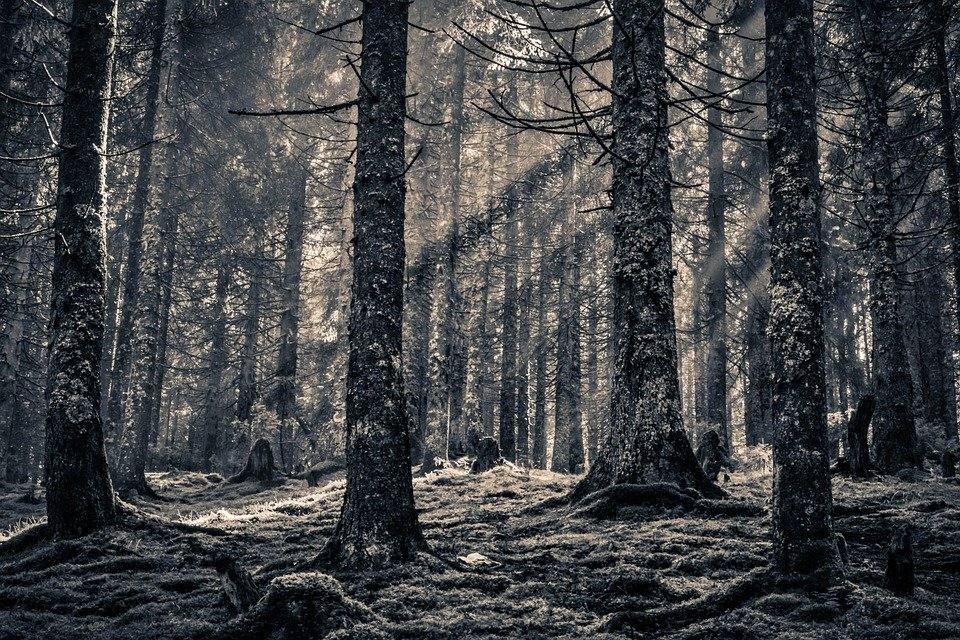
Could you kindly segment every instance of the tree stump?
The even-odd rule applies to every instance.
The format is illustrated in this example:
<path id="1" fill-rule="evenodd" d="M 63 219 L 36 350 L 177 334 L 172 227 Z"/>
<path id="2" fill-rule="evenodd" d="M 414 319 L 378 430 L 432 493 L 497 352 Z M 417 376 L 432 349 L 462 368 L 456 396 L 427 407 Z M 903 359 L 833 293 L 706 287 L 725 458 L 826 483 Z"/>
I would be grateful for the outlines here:
<path id="1" fill-rule="evenodd" d="M 846 458 L 849 465 L 849 473 L 852 478 L 865 478 L 870 477 L 870 458 L 868 440 L 868 431 L 876 405 L 876 397 L 871 394 L 866 394 L 860 400 L 847 428 L 847 453 Z"/>
<path id="2" fill-rule="evenodd" d="M 944 450 L 941 457 L 941 467 L 943 478 L 952 478 L 956 476 L 956 469 L 957 459 L 955 454 L 949 450 Z"/>
<path id="3" fill-rule="evenodd" d="M 484 437 L 479 442 L 477 449 L 477 456 L 471 465 L 470 474 L 477 474 L 491 469 L 495 466 L 501 464 L 501 456 L 499 447 L 499 443 L 495 438 L 489 437 Z"/>
<path id="4" fill-rule="evenodd" d="M 251 449 L 244 469 L 238 474 L 229 478 L 228 483 L 238 483 L 246 481 L 258 481 L 262 483 L 274 481 L 276 473 L 273 454 L 269 441 L 262 438 L 256 441 Z"/>
<path id="5" fill-rule="evenodd" d="M 912 595 L 914 591 L 914 554 L 912 540 L 912 527 L 908 524 L 903 526 L 895 532 L 888 547 L 887 554 L 886 583 L 888 587 L 892 592 L 902 595 Z"/>
<path id="6" fill-rule="evenodd" d="M 221 584 L 227 599 L 236 613 L 241 614 L 245 613 L 259 601 L 263 594 L 256 586 L 250 574 L 246 571 L 231 557 L 224 555 L 218 555 L 214 562 L 215 568 L 221 580 Z"/>
<path id="7" fill-rule="evenodd" d="M 729 467 L 728 457 L 722 446 L 720 437 L 717 431 L 713 430 L 709 430 L 704 434 L 701 442 L 697 449 L 696 456 L 707 478 L 712 482 L 716 481 L 722 468 Z"/>
<path id="8" fill-rule="evenodd" d="M 274 578 L 270 583 L 263 597 L 258 599 L 241 617 L 228 624 L 218 637 L 224 640 L 266 640 L 270 639 L 297 640 L 314 640 L 342 630 L 362 630 L 358 637 L 385 637 L 377 629 L 382 620 L 365 605 L 349 597 L 337 580 L 325 574 L 308 572 L 288 574 Z"/>

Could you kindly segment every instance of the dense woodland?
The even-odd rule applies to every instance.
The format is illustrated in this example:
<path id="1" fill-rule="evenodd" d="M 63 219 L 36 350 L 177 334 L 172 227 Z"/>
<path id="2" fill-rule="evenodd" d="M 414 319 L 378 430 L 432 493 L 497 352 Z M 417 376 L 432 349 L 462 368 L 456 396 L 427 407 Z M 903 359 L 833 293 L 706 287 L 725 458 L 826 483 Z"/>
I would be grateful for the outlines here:
<path id="1" fill-rule="evenodd" d="M 960 485 L 957 481 L 960 253 L 960 185 L 955 108 L 960 47 L 960 6 L 947 0 L 324 0 L 0 0 L 0 639 L 113 637 L 314 639 L 453 638 L 960 638 Z"/>

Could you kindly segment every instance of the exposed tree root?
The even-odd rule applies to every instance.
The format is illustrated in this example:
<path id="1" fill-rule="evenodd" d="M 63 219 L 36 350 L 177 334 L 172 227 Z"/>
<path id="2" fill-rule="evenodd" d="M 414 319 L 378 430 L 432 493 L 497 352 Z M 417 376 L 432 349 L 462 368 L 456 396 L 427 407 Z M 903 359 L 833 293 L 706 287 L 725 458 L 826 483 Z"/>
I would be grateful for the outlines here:
<path id="1" fill-rule="evenodd" d="M 20 553 L 29 549 L 38 544 L 49 540 L 51 536 L 49 528 L 46 523 L 40 523 L 24 530 L 4 542 L 0 543 L 0 558 L 8 557 Z"/>
<path id="2" fill-rule="evenodd" d="M 740 516 L 755 517 L 764 514 L 764 508 L 754 503 L 706 499 L 692 489 L 683 489 L 673 484 L 657 483 L 644 485 L 630 484 L 619 484 L 610 486 L 588 495 L 581 499 L 573 515 L 603 519 L 615 519 L 622 509 L 642 507 L 659 508 L 678 508 L 688 512 L 694 511 L 710 516 Z"/>
<path id="3" fill-rule="evenodd" d="M 758 568 L 700 597 L 676 606 L 665 607 L 644 611 L 619 612 L 612 615 L 604 624 L 604 631 L 615 632 L 628 628 L 646 632 L 663 631 L 696 623 L 719 616 L 729 611 L 740 607 L 763 596 L 772 588 L 773 582 L 769 568 Z"/>

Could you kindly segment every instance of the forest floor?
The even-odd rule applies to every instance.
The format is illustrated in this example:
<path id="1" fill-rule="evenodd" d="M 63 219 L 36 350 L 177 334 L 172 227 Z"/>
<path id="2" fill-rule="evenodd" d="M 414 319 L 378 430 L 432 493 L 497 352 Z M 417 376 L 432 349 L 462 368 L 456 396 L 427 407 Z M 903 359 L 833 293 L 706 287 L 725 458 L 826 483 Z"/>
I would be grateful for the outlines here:
<path id="1" fill-rule="evenodd" d="M 768 562 L 769 515 L 701 515 L 676 508 L 622 509 L 615 518 L 600 519 L 575 512 L 556 498 L 568 492 L 577 478 L 500 466 L 478 477 L 458 468 L 440 470 L 414 481 L 422 527 L 434 553 L 402 567 L 360 574 L 334 573 L 348 595 L 369 607 L 374 622 L 324 637 L 329 639 L 592 638 L 642 637 L 635 631 L 604 632 L 612 613 L 677 606 L 718 590 Z M 345 482 L 336 475 L 316 489 L 294 479 L 272 486 L 223 484 L 216 476 L 174 472 L 148 476 L 167 501 L 139 501 L 137 507 L 168 519 L 217 529 L 191 531 L 155 528 L 110 530 L 75 541 L 49 542 L 0 558 L 0 640 L 99 638 L 207 638 L 233 618 L 211 559 L 215 553 L 230 553 L 260 581 L 288 572 L 317 553 L 336 522 Z M 856 483 L 835 478 L 836 526 L 848 541 L 850 589 L 845 598 L 788 592 L 754 593 L 720 616 L 685 625 L 680 619 L 648 637 L 748 639 L 797 638 L 960 639 L 960 486 L 931 478 L 916 483 L 889 479 Z M 909 521 L 915 528 L 917 588 L 913 597 L 896 597 L 883 588 L 886 546 L 893 528 Z M 43 505 L 18 502 L 26 487 L 0 485 L 0 541 L 41 518 Z M 734 474 L 724 486 L 736 499 L 764 505 L 771 489 L 769 473 Z"/>

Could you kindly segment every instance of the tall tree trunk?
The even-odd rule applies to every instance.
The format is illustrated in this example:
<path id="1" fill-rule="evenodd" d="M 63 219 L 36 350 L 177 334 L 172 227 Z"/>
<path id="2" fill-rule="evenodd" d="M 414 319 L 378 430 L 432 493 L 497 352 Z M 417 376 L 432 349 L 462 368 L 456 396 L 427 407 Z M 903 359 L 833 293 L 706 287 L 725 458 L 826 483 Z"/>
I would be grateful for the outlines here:
<path id="1" fill-rule="evenodd" d="M 107 465 L 100 411 L 100 363 L 103 343 L 105 280 L 105 159 L 112 81 L 112 62 L 115 50 L 117 12 L 115 0 L 74 0 L 71 27 L 68 32 L 69 48 L 66 83 L 62 112 L 57 209 L 54 224 L 54 254 L 48 364 L 45 471 L 48 525 L 55 537 L 79 537 L 108 524 L 116 516 L 116 504 Z"/>
<path id="2" fill-rule="evenodd" d="M 133 196 L 127 270 L 124 293 L 123 311 L 117 333 L 116 355 L 111 373 L 109 403 L 109 418 L 115 429 L 123 422 L 123 389 L 129 383 L 132 388 L 130 433 L 122 450 L 115 479 L 119 491 L 136 490 L 141 493 L 150 493 L 144 476 L 151 426 L 148 418 L 153 379 L 151 375 L 156 355 L 156 338 L 154 332 L 160 318 L 155 315 L 161 295 L 155 280 L 148 279 L 145 295 L 140 292 L 140 275 L 144 241 L 145 215 L 149 200 L 154 144 L 148 144 L 140 150 L 137 180 Z M 140 134 L 149 140 L 156 136 L 167 17 L 167 0 L 154 0 L 151 16 L 152 25 L 151 61 L 147 79 L 146 108 Z M 135 379 L 129 374 L 135 365 L 138 371 Z M 157 255 L 154 264 L 161 258 Z"/>
<path id="3" fill-rule="evenodd" d="M 771 361 L 773 376 L 772 410 L 774 437 L 773 551 L 772 566 L 782 576 L 825 577 L 838 566 L 838 554 L 831 523 L 832 506 L 825 398 L 822 268 L 817 137 L 813 0 L 785 0 L 765 6 L 768 107 L 768 153 L 770 168 L 771 304 L 770 319 Z"/>
<path id="4" fill-rule="evenodd" d="M 279 460 L 281 469 L 286 470 L 291 459 L 288 442 L 293 433 L 292 424 L 297 412 L 297 397 L 296 378 L 298 358 L 299 334 L 300 288 L 303 262 L 303 250 L 306 210 L 307 184 L 310 167 L 291 157 L 291 178 L 289 208 L 285 233 L 282 284 L 282 310 L 280 320 L 280 341 L 277 370 L 276 412 L 279 423 Z"/>
<path id="5" fill-rule="evenodd" d="M 140 309 L 139 298 L 140 293 L 146 212 L 149 200 L 155 144 L 146 143 L 139 151 L 138 170 L 127 227 L 128 241 L 126 256 L 126 267 L 124 271 L 120 318 L 116 331 L 114 358 L 110 375 L 110 383 L 108 411 L 109 428 L 117 432 L 124 426 L 124 392 L 130 376 L 132 342 L 137 313 Z M 150 18 L 152 22 L 151 60 L 146 83 L 145 110 L 139 133 L 145 143 L 156 138 L 163 59 L 163 51 L 166 22 L 167 0 L 154 0 Z M 134 432 L 133 441 L 139 437 Z"/>
<path id="6" fill-rule="evenodd" d="M 350 349 L 347 390 L 347 481 L 341 517 L 323 555 L 338 565 L 356 567 L 411 560 L 424 544 L 414 505 L 402 368 L 402 330 L 405 253 L 404 242 L 404 135 L 408 0 L 384 0 L 363 5 L 356 175 L 354 187 L 354 229 L 356 249 L 349 331 Z"/>
<path id="7" fill-rule="evenodd" d="M 218 454 L 222 443 L 225 413 L 224 399 L 225 389 L 225 382 L 224 378 L 228 363 L 227 340 L 227 300 L 231 270 L 227 262 L 226 256 L 222 256 L 217 266 L 212 316 L 207 384 L 199 428 L 201 443 L 198 465 L 201 470 L 208 471 L 212 468 L 214 456 Z"/>
<path id="8" fill-rule="evenodd" d="M 706 321 L 706 363 L 705 415 L 709 428 L 717 431 L 726 450 L 730 453 L 732 444 L 727 419 L 727 392 L 726 305 L 725 211 L 726 207 L 722 121 L 722 114 L 718 104 L 708 110 L 708 196 L 707 211 L 708 233 L 706 271 L 707 314 Z M 722 90 L 720 74 L 723 65 L 719 30 L 711 27 L 707 34 L 708 91 L 715 96 L 719 96 Z M 710 99 L 719 101 L 719 97 Z"/>
<path id="9" fill-rule="evenodd" d="M 887 102 L 888 89 L 884 37 L 884 10 L 877 0 L 856 0 L 860 45 L 863 55 L 861 74 L 864 121 L 863 144 L 863 161 L 865 212 L 869 235 L 870 291 L 869 299 L 872 324 L 874 379 L 877 406 L 873 422 L 873 440 L 876 468 L 893 473 L 901 468 L 919 466 L 918 444 L 912 412 L 913 389 L 899 308 L 896 214 L 894 210 L 893 175 Z"/>
<path id="10" fill-rule="evenodd" d="M 489 258 L 485 263 L 483 269 L 481 313 L 480 342 L 479 352 L 480 360 L 477 383 L 480 400 L 480 414 L 481 432 L 483 436 L 494 437 L 494 382 L 493 378 L 494 366 L 494 350 L 493 329 L 490 319 L 490 301 L 492 294 L 492 266 Z"/>
<path id="11" fill-rule="evenodd" d="M 500 413 L 499 440 L 501 453 L 504 458 L 511 461 L 515 460 L 516 454 L 517 400 L 517 367 L 518 257 L 517 253 L 519 204 L 517 196 L 519 185 L 515 184 L 507 189 L 506 218 L 504 229 L 504 249 L 503 266 L 504 270 L 501 333 L 501 378 L 499 403 Z M 517 138 L 514 134 L 508 137 L 507 157 L 509 162 L 515 163 L 519 162 Z M 516 105 L 518 98 L 515 76 L 511 81 L 507 98 L 507 104 Z"/>
<path id="12" fill-rule="evenodd" d="M 960 169 L 958 165 L 956 137 L 956 127 L 950 69 L 947 56 L 947 36 L 951 15 L 943 0 L 931 0 L 932 8 L 932 32 L 936 62 L 936 73 L 941 109 L 945 182 L 951 228 L 950 236 L 952 259 L 952 267 L 955 295 L 960 301 Z M 953 424 L 946 425 L 947 439 L 956 444 L 958 437 L 958 427 L 955 415 Z M 952 373 L 956 378 L 955 369 Z"/>
<path id="13" fill-rule="evenodd" d="M 579 274 L 576 218 L 578 213 L 576 198 L 576 163 L 571 155 L 565 168 L 564 177 L 565 208 L 560 241 L 564 243 L 559 266 L 559 286 L 557 300 L 557 359 L 554 445 L 551 466 L 552 470 L 559 472 L 576 473 L 580 471 L 583 463 L 580 361 L 580 337 Z"/>
<path id="14" fill-rule="evenodd" d="M 587 453 L 588 464 L 593 465 L 597 458 L 600 442 L 599 397 L 599 353 L 600 349 L 599 326 L 598 280 L 596 270 L 599 265 L 594 257 L 589 268 L 586 287 L 588 298 L 587 302 L 586 335 L 585 346 L 587 350 L 586 363 L 587 392 L 586 407 Z"/>
<path id="15" fill-rule="evenodd" d="M 526 464 L 529 458 L 530 447 L 529 440 L 531 420 L 530 415 L 530 381 L 529 377 L 531 350 L 531 330 L 530 307 L 532 300 L 531 230 L 532 224 L 531 216 L 528 212 L 523 219 L 519 256 L 521 286 L 519 290 L 517 330 L 516 423 L 516 462 Z"/>
<path id="16" fill-rule="evenodd" d="M 257 373 L 257 353 L 259 338 L 262 304 L 263 271 L 264 249 L 262 236 L 258 235 L 253 254 L 249 260 L 249 282 L 244 316 L 243 339 L 240 355 L 240 363 L 239 380 L 235 416 L 240 423 L 249 423 L 252 417 L 252 410 L 259 396 Z"/>
<path id="17" fill-rule="evenodd" d="M 537 331 L 534 359 L 535 373 L 535 384 L 534 415 L 532 433 L 531 465 L 539 469 L 546 469 L 546 422 L 547 400 L 547 360 L 551 332 L 547 315 L 549 303 L 551 279 L 550 251 L 548 245 L 542 244 L 538 272 Z"/>
<path id="18" fill-rule="evenodd" d="M 614 0 L 612 126 L 614 141 L 612 197 L 613 213 L 613 313 L 614 365 L 609 436 L 587 476 L 574 491 L 574 498 L 611 484 L 669 482 L 718 496 L 721 492 L 708 481 L 694 455 L 682 422 L 675 321 L 672 252 L 672 213 L 668 151 L 664 16 L 664 0 Z"/>

